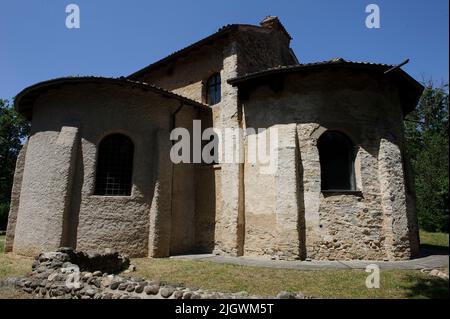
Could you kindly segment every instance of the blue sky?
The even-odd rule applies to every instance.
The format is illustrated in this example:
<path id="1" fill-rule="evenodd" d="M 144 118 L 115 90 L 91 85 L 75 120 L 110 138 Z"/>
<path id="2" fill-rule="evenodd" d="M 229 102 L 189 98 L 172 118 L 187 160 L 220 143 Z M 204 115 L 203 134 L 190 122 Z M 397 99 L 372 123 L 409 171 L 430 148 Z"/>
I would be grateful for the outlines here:
<path id="1" fill-rule="evenodd" d="M 220 26 L 231 23 L 258 24 L 266 15 L 277 15 L 293 37 L 292 47 L 301 62 L 319 61 L 339 57 L 351 60 L 397 64 L 410 57 L 410 63 L 403 68 L 418 80 L 433 78 L 436 82 L 448 81 L 449 56 L 448 11 L 449 0 L 348 0 L 344 1 L 324 0 L 246 0 L 227 0 L 223 1 L 201 0 L 192 1 L 96 0 L 0 0 L 0 98 L 10 99 L 25 87 L 44 80 L 69 75 L 98 75 L 115 77 L 129 74 L 216 31 Z M 381 10 L 381 29 L 368 29 L 365 25 L 366 14 L 365 7 L 371 3 L 377 4 Z M 81 12 L 81 29 L 67 29 L 65 7 L 72 2 L 78 4 Z"/>

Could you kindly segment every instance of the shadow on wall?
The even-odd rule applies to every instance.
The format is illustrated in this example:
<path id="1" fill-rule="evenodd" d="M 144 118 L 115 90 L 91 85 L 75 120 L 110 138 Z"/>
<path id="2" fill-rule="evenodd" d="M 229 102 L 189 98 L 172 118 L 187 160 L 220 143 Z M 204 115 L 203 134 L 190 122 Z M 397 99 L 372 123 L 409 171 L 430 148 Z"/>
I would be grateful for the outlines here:
<path id="1" fill-rule="evenodd" d="M 83 194 L 83 187 L 85 184 L 85 180 L 91 177 L 86 175 L 85 168 L 88 154 L 83 153 L 82 138 L 78 142 L 72 186 L 70 198 L 68 202 L 68 208 L 65 212 L 63 223 L 63 232 L 60 247 L 69 247 L 75 249 L 79 248 L 79 235 L 80 213 L 83 201 L 87 205 L 98 204 L 105 200 L 100 197 L 97 201 L 93 202 L 89 194 Z M 136 178 L 138 171 L 133 171 L 133 187 L 137 189 L 136 192 L 139 195 L 130 196 L 127 202 L 140 204 L 147 203 L 150 208 L 153 197 L 155 186 L 155 173 L 151 169 L 148 181 L 151 180 L 147 185 L 143 185 L 141 178 Z M 104 208 L 97 206 L 92 206 L 90 210 L 85 212 L 91 215 L 86 217 L 96 222 L 100 229 L 105 223 L 105 214 L 98 213 Z M 122 232 L 125 224 L 121 224 L 122 220 L 120 215 L 117 215 L 117 221 L 112 232 Z M 122 203 L 115 206 L 110 204 L 109 209 L 116 208 L 118 213 L 127 214 L 127 207 Z M 129 254 L 141 257 L 147 256 L 148 250 L 146 242 L 145 248 L 134 251 Z M 133 241 L 134 237 L 133 233 L 120 237 L 130 239 L 129 245 L 136 245 Z M 142 161 L 142 152 L 140 152 L 136 162 Z M 114 243 L 110 243 L 111 247 L 98 247 L 101 248 L 115 248 Z M 114 233 L 107 233 L 111 238 L 115 238 Z M 95 140 L 86 140 L 96 146 Z M 94 176 L 97 168 L 97 163 L 95 163 Z M 142 142 L 137 146 L 143 149 Z M 149 218 L 144 213 L 145 219 Z M 139 223 L 143 224 L 141 219 Z M 145 192 L 141 191 L 145 188 Z M 129 221 L 124 221 L 129 224 Z M 112 203 L 116 202 L 111 200 Z M 117 248 L 120 252 L 121 249 Z"/>
<path id="2" fill-rule="evenodd" d="M 216 207 L 216 187 L 215 170 L 212 165 L 198 167 L 196 177 L 196 205 L 195 228 L 195 246 L 192 252 L 195 253 L 210 253 L 214 250 L 215 242 Z"/>
<path id="3" fill-rule="evenodd" d="M 392 95 L 392 90 L 388 83 L 376 80 L 370 75 L 342 72 L 344 73 L 308 75 L 301 77 L 302 81 L 292 77 L 278 78 L 264 82 L 249 84 L 245 87 L 240 88 L 241 100 L 245 109 L 245 122 L 247 127 L 254 128 L 268 128 L 281 124 L 311 124 L 332 130 L 340 131 L 348 136 L 356 146 L 368 154 L 375 163 L 373 167 L 377 169 L 377 160 L 382 156 L 388 157 L 383 164 L 392 169 L 398 164 L 394 156 L 399 155 L 404 162 L 401 111 L 396 108 L 395 99 L 390 100 L 385 97 Z M 417 222 L 410 208 L 406 216 L 406 221 L 410 230 L 409 235 L 412 253 L 415 256 L 418 247 L 417 234 Z M 370 206 L 375 206 L 376 202 L 370 198 L 362 200 Z M 406 200 L 409 204 L 412 196 L 406 186 Z M 316 139 L 315 134 L 320 134 L 318 130 L 311 133 L 311 139 Z M 384 152 L 393 156 L 380 155 L 380 150 Z M 384 178 L 394 178 L 392 172 Z M 298 167 L 300 174 L 303 168 Z M 327 88 L 322 84 L 327 82 Z M 396 154 L 399 149 L 401 154 Z M 305 185 L 299 185 L 300 189 Z M 409 185 L 406 179 L 405 184 Z"/>
<path id="4" fill-rule="evenodd" d="M 70 247 L 76 250 L 77 238 L 77 234 L 79 219 L 79 215 L 82 198 L 82 187 L 84 180 L 84 167 L 83 152 L 82 148 L 81 141 L 78 141 L 78 145 L 76 159 L 76 166 L 74 175 L 73 179 L 72 194 L 69 204 L 70 209 L 66 213 L 64 217 L 63 226 L 63 234 L 61 246 L 64 247 Z"/>
<path id="5" fill-rule="evenodd" d="M 304 261 L 307 257 L 306 240 L 306 225 L 305 214 L 304 191 L 304 184 L 299 182 L 297 185 L 297 191 L 298 213 L 298 226 L 299 248 L 299 258 Z M 296 138 L 296 159 L 297 157 L 296 166 L 296 173 L 297 181 L 304 181 L 303 174 L 303 164 L 300 149 L 298 143 L 298 138 Z"/>

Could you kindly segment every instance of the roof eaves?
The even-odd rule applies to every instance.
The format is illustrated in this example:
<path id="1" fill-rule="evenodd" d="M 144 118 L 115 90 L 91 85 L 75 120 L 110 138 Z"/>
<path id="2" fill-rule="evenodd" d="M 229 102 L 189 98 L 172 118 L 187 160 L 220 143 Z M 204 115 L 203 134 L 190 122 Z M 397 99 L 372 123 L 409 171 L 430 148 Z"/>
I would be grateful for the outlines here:
<path id="1" fill-rule="evenodd" d="M 382 74 L 386 71 L 396 66 L 393 65 L 367 62 L 347 61 L 340 58 L 331 60 L 290 66 L 280 66 L 230 79 L 226 82 L 234 86 L 238 86 L 249 81 L 263 79 L 277 74 L 300 71 L 316 68 L 325 67 L 337 67 L 342 66 L 361 67 L 368 68 L 366 67 L 377 68 Z M 385 75 L 392 77 L 400 85 L 401 97 L 403 106 L 403 110 L 405 115 L 413 110 L 418 102 L 423 91 L 424 87 L 406 72 L 400 68 L 397 68 Z"/>
<path id="2" fill-rule="evenodd" d="M 253 79 L 275 74 L 294 71 L 304 70 L 317 67 L 330 66 L 340 66 L 344 65 L 351 66 L 370 66 L 379 67 L 387 70 L 389 68 L 393 67 L 393 65 L 367 62 L 347 61 L 341 58 L 335 58 L 337 59 L 309 63 L 292 65 L 282 66 L 282 65 L 256 72 L 247 74 L 227 80 L 229 84 L 234 85 Z"/>
<path id="3" fill-rule="evenodd" d="M 149 90 L 167 97 L 177 99 L 189 105 L 202 109 L 210 109 L 209 106 L 172 92 L 166 90 L 155 85 L 143 82 L 131 80 L 123 77 L 119 78 L 109 78 L 93 76 L 85 76 L 81 77 L 65 77 L 57 78 L 37 83 L 22 90 L 16 97 L 14 101 L 14 106 L 17 111 L 22 112 L 33 106 L 29 106 L 40 93 L 39 90 L 53 87 L 65 84 L 95 83 L 106 83 L 120 85 L 128 85 L 141 88 L 145 90 Z M 27 107 L 21 107 L 27 100 L 28 102 Z M 27 98 L 24 103 L 23 98 Z"/>

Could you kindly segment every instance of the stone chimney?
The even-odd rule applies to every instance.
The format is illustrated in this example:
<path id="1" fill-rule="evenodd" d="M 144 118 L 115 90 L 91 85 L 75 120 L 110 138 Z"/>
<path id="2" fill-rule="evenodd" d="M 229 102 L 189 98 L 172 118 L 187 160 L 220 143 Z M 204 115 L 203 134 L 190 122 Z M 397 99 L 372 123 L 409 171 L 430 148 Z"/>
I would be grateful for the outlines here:
<path id="1" fill-rule="evenodd" d="M 278 31 L 285 35 L 289 43 L 292 38 L 286 30 L 282 24 L 277 16 L 267 16 L 267 17 L 263 19 L 260 23 L 261 27 L 269 29 L 277 30 Z"/>

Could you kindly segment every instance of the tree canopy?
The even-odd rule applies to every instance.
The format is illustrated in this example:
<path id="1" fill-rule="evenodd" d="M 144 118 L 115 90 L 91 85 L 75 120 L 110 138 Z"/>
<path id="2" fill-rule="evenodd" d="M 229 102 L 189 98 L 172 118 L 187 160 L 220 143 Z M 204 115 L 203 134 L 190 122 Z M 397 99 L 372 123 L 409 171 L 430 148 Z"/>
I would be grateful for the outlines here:
<path id="1" fill-rule="evenodd" d="M 448 196 L 449 192 L 449 177 L 448 173 L 449 157 L 448 119 L 449 115 L 448 92 L 448 83 L 437 87 L 431 82 L 426 83 L 424 92 L 416 109 L 405 118 L 405 130 L 407 145 L 407 151 L 410 157 L 412 169 L 415 177 L 415 189 L 417 200 L 417 212 L 420 228 L 429 231 L 441 231 L 448 232 L 449 214 Z"/>
<path id="2" fill-rule="evenodd" d="M 5 229 L 7 224 L 7 217 L 9 210 L 10 197 L 13 180 L 15 166 L 17 157 L 24 141 L 28 135 L 30 127 L 26 120 L 12 108 L 9 101 L 0 99 L 0 229 Z"/>

